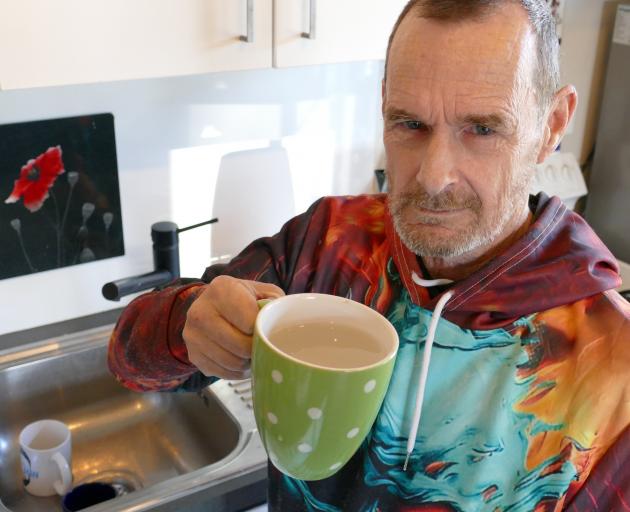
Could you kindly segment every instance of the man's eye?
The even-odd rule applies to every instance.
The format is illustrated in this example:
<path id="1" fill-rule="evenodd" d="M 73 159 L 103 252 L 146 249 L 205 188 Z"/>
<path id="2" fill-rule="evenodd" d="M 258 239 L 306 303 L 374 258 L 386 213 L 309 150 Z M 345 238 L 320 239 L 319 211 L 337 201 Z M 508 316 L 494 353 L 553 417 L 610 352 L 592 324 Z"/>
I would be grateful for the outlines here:
<path id="1" fill-rule="evenodd" d="M 473 133 L 476 135 L 483 136 L 488 136 L 493 134 L 494 130 L 483 125 L 474 125 L 472 129 L 473 129 Z"/>
<path id="2" fill-rule="evenodd" d="M 424 127 L 423 123 L 419 121 L 407 120 L 408 121 L 403 121 L 403 123 L 404 127 L 410 130 L 419 130 L 423 128 Z"/>

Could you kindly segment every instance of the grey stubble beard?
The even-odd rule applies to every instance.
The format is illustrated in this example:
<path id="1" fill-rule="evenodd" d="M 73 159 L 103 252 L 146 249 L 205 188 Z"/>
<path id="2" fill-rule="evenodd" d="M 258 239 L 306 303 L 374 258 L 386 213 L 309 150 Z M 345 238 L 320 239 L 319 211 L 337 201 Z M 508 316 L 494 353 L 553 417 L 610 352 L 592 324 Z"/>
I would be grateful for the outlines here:
<path id="1" fill-rule="evenodd" d="M 529 185 L 531 173 L 524 172 L 512 177 L 500 200 L 500 207 L 484 224 L 482 216 L 483 204 L 477 195 L 462 198 L 458 198 L 448 192 L 431 197 L 418 185 L 414 190 L 396 194 L 389 193 L 387 199 L 394 226 L 398 235 L 406 246 L 418 256 L 432 258 L 457 258 L 481 247 L 492 246 L 504 230 L 514 214 L 514 199 L 519 196 L 519 192 Z M 410 224 L 403 218 L 404 210 L 414 207 L 418 208 L 435 209 L 464 208 L 472 213 L 472 220 L 459 230 L 452 230 L 453 235 L 443 240 L 431 240 L 428 231 L 420 226 Z M 424 218 L 416 215 L 420 222 L 427 225 L 439 225 L 435 218 L 428 216 Z"/>

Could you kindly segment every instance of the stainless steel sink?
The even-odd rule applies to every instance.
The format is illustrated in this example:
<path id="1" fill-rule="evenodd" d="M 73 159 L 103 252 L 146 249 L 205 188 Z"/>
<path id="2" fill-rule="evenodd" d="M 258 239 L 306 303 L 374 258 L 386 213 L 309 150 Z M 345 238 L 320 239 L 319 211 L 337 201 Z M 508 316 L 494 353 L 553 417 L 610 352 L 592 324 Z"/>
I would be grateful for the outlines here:
<path id="1" fill-rule="evenodd" d="M 107 343 L 111 330 L 109 326 L 0 352 L 0 489 L 0 501 L 13 512 L 61 511 L 60 497 L 40 498 L 31 496 L 23 490 L 17 439 L 20 431 L 28 423 L 45 417 L 64 421 L 71 428 L 74 485 L 90 481 L 108 482 L 114 485 L 120 495 L 114 499 L 85 510 L 96 511 L 193 510 L 195 504 L 219 502 L 223 493 L 264 480 L 266 473 L 266 457 L 256 430 L 251 405 L 250 382 L 218 382 L 198 393 L 135 393 L 124 388 L 109 374 L 106 365 Z M 217 505 L 216 510 L 228 510 Z"/>

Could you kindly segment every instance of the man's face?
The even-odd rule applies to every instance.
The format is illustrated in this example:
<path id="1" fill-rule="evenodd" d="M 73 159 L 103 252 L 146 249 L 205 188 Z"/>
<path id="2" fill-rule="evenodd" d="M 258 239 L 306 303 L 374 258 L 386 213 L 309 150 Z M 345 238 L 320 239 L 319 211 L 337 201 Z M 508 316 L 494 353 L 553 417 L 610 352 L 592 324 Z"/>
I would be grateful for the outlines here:
<path id="1" fill-rule="evenodd" d="M 482 21 L 447 22 L 421 18 L 412 10 L 402 22 L 390 49 L 388 68 L 383 93 L 384 135 L 389 185 L 389 205 L 397 231 L 407 246 L 418 255 L 437 258 L 455 258 L 483 252 L 499 243 L 520 227 L 527 204 L 529 183 L 541 144 L 543 130 L 539 119 L 539 105 L 531 86 L 536 60 L 536 42 L 525 12 L 519 5 L 509 5 Z"/>

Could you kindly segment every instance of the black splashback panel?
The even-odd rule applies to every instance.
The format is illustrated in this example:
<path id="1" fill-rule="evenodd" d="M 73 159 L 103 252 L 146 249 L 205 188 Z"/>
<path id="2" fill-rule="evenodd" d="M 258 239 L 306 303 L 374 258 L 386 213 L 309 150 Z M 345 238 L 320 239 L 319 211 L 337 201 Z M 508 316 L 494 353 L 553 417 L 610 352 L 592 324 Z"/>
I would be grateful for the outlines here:
<path id="1" fill-rule="evenodd" d="M 96 114 L 83 116 L 0 125 L 0 280 L 123 255 L 124 249 L 114 125 L 112 114 Z"/>

